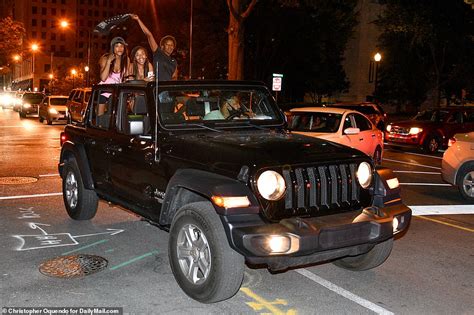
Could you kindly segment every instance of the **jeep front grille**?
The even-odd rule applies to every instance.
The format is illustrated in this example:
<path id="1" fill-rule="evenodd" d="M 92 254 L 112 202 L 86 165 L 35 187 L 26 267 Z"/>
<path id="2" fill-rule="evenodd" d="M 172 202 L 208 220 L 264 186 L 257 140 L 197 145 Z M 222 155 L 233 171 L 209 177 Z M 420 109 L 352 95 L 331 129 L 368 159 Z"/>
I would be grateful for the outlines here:
<path id="1" fill-rule="evenodd" d="M 361 189 L 356 177 L 357 163 L 351 163 L 349 164 L 323 165 L 322 166 L 290 169 L 283 169 L 283 175 L 287 189 L 284 199 L 284 204 L 285 212 L 291 211 L 293 215 L 316 215 L 321 212 L 341 212 L 337 210 L 351 210 L 361 205 Z"/>

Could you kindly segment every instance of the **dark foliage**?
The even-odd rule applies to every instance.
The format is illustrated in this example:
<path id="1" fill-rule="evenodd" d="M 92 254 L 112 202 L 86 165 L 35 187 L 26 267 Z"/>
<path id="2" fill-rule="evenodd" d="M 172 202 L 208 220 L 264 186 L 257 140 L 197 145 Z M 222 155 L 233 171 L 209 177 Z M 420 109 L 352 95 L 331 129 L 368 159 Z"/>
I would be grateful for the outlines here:
<path id="1" fill-rule="evenodd" d="M 462 0 L 420 0 L 416 1 L 402 0 L 384 0 L 386 7 L 384 14 L 378 19 L 377 24 L 381 27 L 382 33 L 379 39 L 379 45 L 384 54 L 384 61 L 381 68 L 378 89 L 379 93 L 378 97 L 385 102 L 411 103 L 418 106 L 428 94 L 432 95 L 432 106 L 438 106 L 442 96 L 449 98 L 453 94 L 460 98 L 462 89 L 471 89 L 474 83 L 474 39 L 474 10 Z"/>

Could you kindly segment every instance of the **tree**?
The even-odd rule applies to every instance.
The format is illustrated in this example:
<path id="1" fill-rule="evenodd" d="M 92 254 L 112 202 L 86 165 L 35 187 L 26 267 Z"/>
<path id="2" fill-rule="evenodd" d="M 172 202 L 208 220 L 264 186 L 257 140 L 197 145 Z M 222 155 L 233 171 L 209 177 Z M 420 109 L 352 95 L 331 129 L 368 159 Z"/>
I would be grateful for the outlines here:
<path id="1" fill-rule="evenodd" d="M 342 64 L 345 48 L 355 26 L 357 22 L 357 16 L 355 12 L 356 0 L 335 1 L 327 0 L 316 0 L 296 1 L 268 0 L 267 2 L 259 4 L 248 21 L 247 43 L 249 63 L 246 67 L 246 76 L 253 79 L 269 82 L 273 72 L 284 73 L 284 93 L 287 99 L 301 99 L 306 92 L 311 92 L 315 102 L 321 102 L 322 96 L 330 95 L 347 88 L 348 84 Z"/>
<path id="2" fill-rule="evenodd" d="M 380 83 L 381 98 L 386 101 L 396 100 L 400 98 L 400 93 L 409 93 L 403 98 L 418 105 L 428 94 L 432 95 L 431 106 L 439 106 L 441 96 L 449 97 L 454 89 L 460 95 L 462 88 L 472 86 L 473 82 L 472 74 L 474 70 L 473 62 L 474 58 L 474 30 L 472 26 L 474 22 L 474 12 L 469 5 L 462 0 L 420 0 L 416 1 L 404 0 L 385 0 L 386 9 L 377 22 L 382 31 L 379 41 L 380 48 L 385 52 L 384 66 L 381 70 Z"/>
<path id="3" fill-rule="evenodd" d="M 229 11 L 229 25 L 227 30 L 228 34 L 228 68 L 229 74 L 228 79 L 233 80 L 239 80 L 243 79 L 244 55 L 244 33 L 245 35 L 244 23 L 252 11 L 258 0 L 251 0 L 248 5 L 244 5 L 244 0 L 227 0 L 227 4 Z"/>
<path id="4" fill-rule="evenodd" d="M 25 30 L 22 23 L 15 21 L 10 17 L 6 17 L 0 21 L 0 39 L 1 37 L 0 46 L 0 65 L 6 65 L 13 54 L 21 52 L 22 46 L 22 40 L 25 34 Z"/>

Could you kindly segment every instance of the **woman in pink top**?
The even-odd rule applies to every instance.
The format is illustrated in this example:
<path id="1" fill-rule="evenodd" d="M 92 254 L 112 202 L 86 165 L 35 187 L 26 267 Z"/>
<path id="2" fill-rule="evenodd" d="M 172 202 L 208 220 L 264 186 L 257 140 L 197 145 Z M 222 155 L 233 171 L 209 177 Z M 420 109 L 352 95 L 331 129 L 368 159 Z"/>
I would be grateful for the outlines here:
<path id="1" fill-rule="evenodd" d="M 129 60 L 126 47 L 128 45 L 122 37 L 116 37 L 112 39 L 112 40 L 110 45 L 111 49 L 110 53 L 105 54 L 101 57 L 99 61 L 100 69 L 100 76 L 101 82 L 98 84 L 110 84 L 119 83 L 123 82 L 126 76 L 127 76 Z"/>

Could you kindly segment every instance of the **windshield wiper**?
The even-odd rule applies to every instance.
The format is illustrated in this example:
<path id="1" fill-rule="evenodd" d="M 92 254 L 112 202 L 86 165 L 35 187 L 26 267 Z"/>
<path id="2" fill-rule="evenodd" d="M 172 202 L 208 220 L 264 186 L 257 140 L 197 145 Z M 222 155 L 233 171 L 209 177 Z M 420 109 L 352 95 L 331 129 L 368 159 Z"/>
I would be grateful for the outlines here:
<path id="1" fill-rule="evenodd" d="M 243 124 L 247 126 L 254 127 L 261 130 L 266 130 L 268 129 L 264 127 L 256 124 L 254 123 L 249 119 L 236 119 L 238 120 L 234 120 L 230 121 L 233 123 L 228 122 L 216 123 L 216 125 L 223 126 L 235 125 L 239 124 L 241 125 Z"/>
<path id="2" fill-rule="evenodd" d="M 166 127 L 177 127 L 194 126 L 199 127 L 201 128 L 210 130 L 216 132 L 221 132 L 223 131 L 204 125 L 205 124 L 191 123 L 183 123 L 179 124 L 166 124 Z"/>

